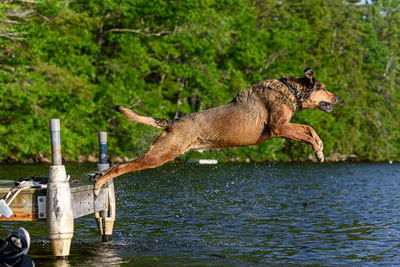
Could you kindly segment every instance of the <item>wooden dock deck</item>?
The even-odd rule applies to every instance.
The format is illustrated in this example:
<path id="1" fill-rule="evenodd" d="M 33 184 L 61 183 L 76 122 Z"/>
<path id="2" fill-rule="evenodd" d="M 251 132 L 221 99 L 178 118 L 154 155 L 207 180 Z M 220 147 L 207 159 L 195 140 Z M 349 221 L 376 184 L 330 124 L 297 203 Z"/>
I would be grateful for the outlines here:
<path id="1" fill-rule="evenodd" d="M 33 188 L 27 188 L 22 190 L 11 204 L 10 207 L 14 214 L 9 218 L 2 216 L 0 217 L 0 221 L 46 221 L 46 199 L 47 189 Z M 93 191 L 94 185 L 85 185 L 81 186 L 75 186 L 70 188 L 72 197 L 73 217 L 76 218 L 102 211 L 108 209 L 109 203 L 109 191 L 108 187 L 102 188 L 98 196 L 94 198 Z M 0 197 L 6 195 L 12 187 L 0 186 Z"/>

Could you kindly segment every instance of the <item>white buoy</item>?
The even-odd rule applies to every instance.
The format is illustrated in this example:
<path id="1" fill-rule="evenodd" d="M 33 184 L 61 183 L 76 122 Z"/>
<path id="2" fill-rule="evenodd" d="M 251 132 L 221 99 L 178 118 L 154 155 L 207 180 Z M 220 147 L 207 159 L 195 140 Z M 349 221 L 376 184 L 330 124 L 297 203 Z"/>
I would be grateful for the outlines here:
<path id="1" fill-rule="evenodd" d="M 218 160 L 212 159 L 198 159 L 194 160 L 189 160 L 186 162 L 191 163 L 196 163 L 202 165 L 209 165 L 218 164 Z"/>
<path id="2" fill-rule="evenodd" d="M 52 166 L 50 166 L 49 175 L 49 180 L 47 188 L 47 206 L 46 204 L 47 214 L 48 236 L 50 240 L 53 251 L 53 255 L 59 258 L 65 258 L 69 255 L 74 226 L 74 221 L 70 187 L 64 164 L 62 165 L 60 133 L 60 123 L 59 119 L 51 119 L 50 122 L 51 142 L 52 150 Z"/>

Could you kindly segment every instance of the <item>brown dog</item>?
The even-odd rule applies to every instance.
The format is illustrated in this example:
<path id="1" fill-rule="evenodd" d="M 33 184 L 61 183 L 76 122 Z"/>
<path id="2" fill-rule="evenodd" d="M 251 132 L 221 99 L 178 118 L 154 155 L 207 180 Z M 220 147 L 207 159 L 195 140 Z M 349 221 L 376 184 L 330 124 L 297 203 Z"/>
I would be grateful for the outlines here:
<path id="1" fill-rule="evenodd" d="M 164 129 L 153 141 L 146 153 L 140 157 L 129 162 L 115 165 L 97 176 L 97 181 L 95 185 L 95 193 L 99 190 L 103 184 L 113 178 L 128 172 L 157 167 L 191 149 L 210 148 L 214 149 L 257 145 L 271 137 L 280 137 L 305 142 L 313 148 L 319 161 L 324 162 L 323 147 L 323 142 L 311 126 L 290 123 L 291 118 L 297 110 L 319 109 L 329 112 L 333 109 L 331 105 L 336 103 L 339 97 L 332 93 L 327 91 L 324 84 L 314 79 L 312 69 L 306 69 L 303 77 L 285 77 L 261 82 L 241 92 L 228 104 L 188 115 L 174 120 L 160 119 L 144 116 L 122 106 L 114 106 L 113 108 L 132 121 Z"/>

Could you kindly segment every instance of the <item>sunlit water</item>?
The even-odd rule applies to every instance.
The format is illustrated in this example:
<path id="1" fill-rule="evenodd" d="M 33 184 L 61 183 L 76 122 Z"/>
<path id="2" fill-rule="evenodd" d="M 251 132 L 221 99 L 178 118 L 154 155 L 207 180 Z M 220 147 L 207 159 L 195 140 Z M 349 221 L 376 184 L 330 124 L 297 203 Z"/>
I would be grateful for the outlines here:
<path id="1" fill-rule="evenodd" d="M 182 265 L 205 266 L 324 265 L 400 265 L 400 164 L 326 164 L 292 163 L 288 164 L 223 164 L 203 166 L 192 164 L 168 164 L 156 169 L 128 174 L 115 179 L 117 206 L 117 215 L 112 242 L 102 244 L 93 215 L 76 219 L 71 254 L 67 262 L 57 262 L 64 266 L 178 266 Z M 30 232 L 33 242 L 29 254 L 38 266 L 53 266 L 55 262 L 52 256 L 44 222 L 18 223 L 0 222 L 0 235 L 4 238 L 9 231 L 22 226 Z M 2 165 L 0 169 L 0 178 L 14 178 L 47 175 L 48 165 Z M 94 169 L 96 165 L 83 165 L 71 164 L 66 166 L 73 179 L 85 180 L 84 174 Z"/>

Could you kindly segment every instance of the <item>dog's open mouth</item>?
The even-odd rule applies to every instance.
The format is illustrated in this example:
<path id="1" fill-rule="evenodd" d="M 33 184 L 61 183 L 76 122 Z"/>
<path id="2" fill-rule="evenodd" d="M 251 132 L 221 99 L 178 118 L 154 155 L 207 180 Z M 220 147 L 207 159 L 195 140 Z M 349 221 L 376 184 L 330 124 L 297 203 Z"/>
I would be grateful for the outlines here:
<path id="1" fill-rule="evenodd" d="M 319 103 L 320 108 L 326 112 L 331 112 L 333 110 L 332 103 L 330 103 L 322 101 L 322 102 Z"/>

